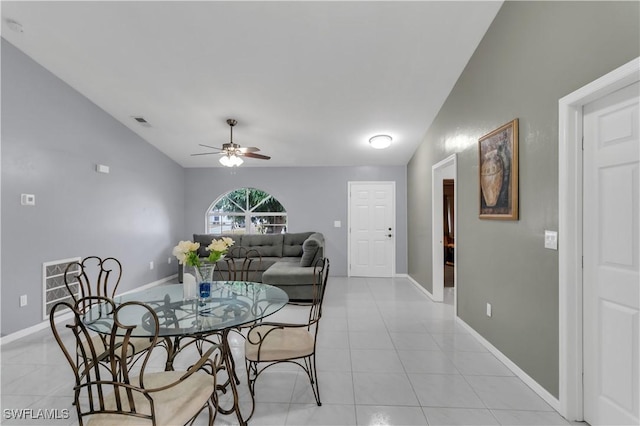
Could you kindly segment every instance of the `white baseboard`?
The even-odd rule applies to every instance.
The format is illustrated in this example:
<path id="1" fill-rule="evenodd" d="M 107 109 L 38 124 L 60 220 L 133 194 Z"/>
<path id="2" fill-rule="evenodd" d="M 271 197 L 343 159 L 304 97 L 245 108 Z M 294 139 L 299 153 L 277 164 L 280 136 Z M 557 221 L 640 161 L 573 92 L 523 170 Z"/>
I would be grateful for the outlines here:
<path id="1" fill-rule="evenodd" d="M 433 301 L 435 301 L 433 295 L 427 289 L 422 286 L 409 275 L 407 273 L 406 277 L 416 288 L 425 294 Z"/>
<path id="2" fill-rule="evenodd" d="M 172 280 L 173 279 L 178 277 L 178 274 L 174 274 L 172 275 L 139 287 L 137 287 L 128 291 L 118 294 L 118 296 L 125 295 L 134 292 L 148 289 L 167 282 Z"/>
<path id="3" fill-rule="evenodd" d="M 456 321 L 474 336 L 480 343 L 503 363 L 508 368 L 528 386 L 539 396 L 553 408 L 559 412 L 560 408 L 559 400 L 551 394 L 519 367 L 483 337 L 474 329 L 459 317 L 456 317 Z"/>
<path id="4" fill-rule="evenodd" d="M 49 327 L 50 325 L 49 321 L 46 320 L 33 326 L 23 329 L 0 338 L 0 346 L 6 344 L 35 333 Z M 175 274 L 164 278 L 144 285 L 117 295 L 127 294 L 136 291 L 144 290 L 167 282 L 177 277 L 179 275 Z M 62 320 L 70 317 L 70 313 L 60 315 L 59 319 Z"/>

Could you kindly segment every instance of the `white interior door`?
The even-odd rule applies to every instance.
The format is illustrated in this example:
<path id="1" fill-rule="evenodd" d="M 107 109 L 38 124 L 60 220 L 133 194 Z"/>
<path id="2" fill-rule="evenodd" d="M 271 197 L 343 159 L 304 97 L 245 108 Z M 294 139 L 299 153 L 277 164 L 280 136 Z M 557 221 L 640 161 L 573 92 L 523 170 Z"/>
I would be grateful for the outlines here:
<path id="1" fill-rule="evenodd" d="M 349 182 L 349 276 L 378 277 L 390 277 L 394 276 L 395 258 L 395 182 Z"/>
<path id="2" fill-rule="evenodd" d="M 583 295 L 584 419 L 592 425 L 611 424 L 640 424 L 639 409 L 639 332 L 640 285 L 639 272 L 639 152 L 639 83 L 636 83 L 584 106 L 584 152 L 583 171 L 584 175 L 583 222 Z"/>

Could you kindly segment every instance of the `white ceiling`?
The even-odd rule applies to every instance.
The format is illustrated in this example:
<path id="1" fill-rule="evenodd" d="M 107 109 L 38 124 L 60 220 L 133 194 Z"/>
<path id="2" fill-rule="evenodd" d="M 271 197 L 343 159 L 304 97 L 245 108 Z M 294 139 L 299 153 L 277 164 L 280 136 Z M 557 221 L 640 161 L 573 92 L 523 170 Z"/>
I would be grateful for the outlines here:
<path id="1" fill-rule="evenodd" d="M 406 165 L 503 2 L 494 1 L 332 2 L 219 2 L 213 1 L 177 2 L 48 2 L 2 1 L 2 36 L 147 141 L 185 167 L 219 167 L 218 156 L 189 156 L 204 150 L 197 144 L 219 146 L 230 140 L 226 118 L 238 119 L 233 142 L 261 148 L 260 153 L 273 157 L 268 161 L 247 158 L 243 166 Z M 395 138 L 391 150 L 374 150 L 367 145 L 368 138 L 383 132 Z M 16 32 L 7 27 L 8 18 L 20 23 L 24 32 Z M 133 120 L 134 116 L 143 116 L 152 127 L 143 127 Z"/>

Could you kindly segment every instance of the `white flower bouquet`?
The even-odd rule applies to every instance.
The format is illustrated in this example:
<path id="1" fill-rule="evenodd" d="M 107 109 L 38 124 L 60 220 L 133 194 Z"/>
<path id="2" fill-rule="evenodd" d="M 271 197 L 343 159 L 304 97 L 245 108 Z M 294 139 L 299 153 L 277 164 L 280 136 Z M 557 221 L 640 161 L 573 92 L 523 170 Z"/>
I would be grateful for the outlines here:
<path id="1" fill-rule="evenodd" d="M 198 268 L 202 265 L 202 261 L 198 255 L 198 250 L 200 247 L 200 243 L 189 241 L 181 241 L 173 249 L 173 254 L 178 260 L 180 264 L 184 264 Z M 221 259 L 227 252 L 230 246 L 234 245 L 234 241 L 230 238 L 226 237 L 222 237 L 221 239 L 213 239 L 210 245 L 205 248 L 209 251 L 209 255 L 206 259 L 209 263 L 214 263 Z"/>

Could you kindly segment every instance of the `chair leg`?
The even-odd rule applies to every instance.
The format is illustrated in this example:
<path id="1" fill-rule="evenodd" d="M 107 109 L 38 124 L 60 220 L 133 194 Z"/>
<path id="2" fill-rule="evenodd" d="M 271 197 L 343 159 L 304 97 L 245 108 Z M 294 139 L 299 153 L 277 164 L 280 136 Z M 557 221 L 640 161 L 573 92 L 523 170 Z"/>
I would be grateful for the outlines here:
<path id="1" fill-rule="evenodd" d="M 251 419 L 255 411 L 255 382 L 257 378 L 258 373 L 257 368 L 257 362 L 254 362 L 247 360 L 246 361 L 247 381 L 252 403 L 251 411 L 249 415 L 246 420 Z"/>
<path id="2" fill-rule="evenodd" d="M 255 383 L 257 376 L 257 363 L 247 360 L 246 362 L 247 380 L 250 393 L 255 399 Z"/>
<path id="3" fill-rule="evenodd" d="M 315 359 L 315 353 L 309 356 L 304 358 L 304 366 L 296 361 L 295 364 L 299 365 L 307 374 L 317 405 L 321 406 L 318 378 Z M 270 364 L 258 371 L 258 363 L 253 361 L 246 360 L 247 380 L 250 393 L 255 406 L 255 383 L 258 375 L 267 368 L 275 363 Z"/>
<path id="4" fill-rule="evenodd" d="M 306 369 L 315 398 L 318 406 L 322 405 L 320 398 L 318 379 L 315 360 L 315 354 L 313 354 L 305 359 L 305 363 Z"/>

